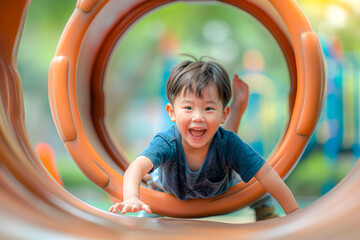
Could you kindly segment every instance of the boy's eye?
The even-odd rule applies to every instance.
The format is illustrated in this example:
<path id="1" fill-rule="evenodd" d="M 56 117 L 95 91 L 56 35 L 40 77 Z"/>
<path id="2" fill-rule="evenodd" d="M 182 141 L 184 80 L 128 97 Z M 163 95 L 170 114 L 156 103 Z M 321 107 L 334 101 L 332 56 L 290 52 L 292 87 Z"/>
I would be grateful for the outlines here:
<path id="1" fill-rule="evenodd" d="M 215 109 L 211 107 L 210 107 L 205 108 L 206 111 L 210 111 Z"/>
<path id="2" fill-rule="evenodd" d="M 185 108 L 186 110 L 190 110 L 193 109 L 189 106 L 186 106 Z"/>

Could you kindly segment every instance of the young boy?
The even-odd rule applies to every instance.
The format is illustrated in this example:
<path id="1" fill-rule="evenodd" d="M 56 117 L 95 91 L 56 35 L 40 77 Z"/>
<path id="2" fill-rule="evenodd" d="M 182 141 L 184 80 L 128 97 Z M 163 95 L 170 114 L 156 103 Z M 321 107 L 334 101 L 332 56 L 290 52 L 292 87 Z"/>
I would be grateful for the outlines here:
<path id="1" fill-rule="evenodd" d="M 140 200 L 139 195 L 140 184 L 143 178 L 148 173 L 152 174 L 152 179 L 159 188 L 166 192 L 174 195 L 181 200 L 196 198 L 209 198 L 227 191 L 229 187 L 241 181 L 247 182 L 254 176 L 262 185 L 279 203 L 287 214 L 299 209 L 298 205 L 291 192 L 279 176 L 258 153 L 240 139 L 235 133 L 247 104 L 248 93 L 243 91 L 235 95 L 231 107 L 234 112 L 229 117 L 230 109 L 227 105 L 232 95 L 229 77 L 223 67 L 213 61 L 198 60 L 194 58 L 194 61 L 184 61 L 175 66 L 170 75 L 166 86 L 168 102 L 166 109 L 171 120 L 176 123 L 167 130 L 156 135 L 146 149 L 131 163 L 124 176 L 124 201 L 113 205 L 108 211 L 116 213 L 119 209 L 122 213 L 144 211 L 151 214 L 151 208 Z M 247 87 L 235 74 L 233 86 L 237 89 Z M 224 127 L 232 131 L 226 130 L 220 126 L 227 121 Z M 236 103 L 245 103 L 238 107 Z"/>

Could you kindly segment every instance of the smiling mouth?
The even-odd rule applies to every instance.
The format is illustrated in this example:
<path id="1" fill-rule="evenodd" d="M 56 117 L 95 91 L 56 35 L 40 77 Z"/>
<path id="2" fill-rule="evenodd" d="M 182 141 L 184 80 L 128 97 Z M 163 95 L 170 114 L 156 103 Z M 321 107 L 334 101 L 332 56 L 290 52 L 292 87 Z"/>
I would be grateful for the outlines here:
<path id="1" fill-rule="evenodd" d="M 189 129 L 190 134 L 194 137 L 196 138 L 200 138 L 201 137 L 206 133 L 206 129 Z"/>

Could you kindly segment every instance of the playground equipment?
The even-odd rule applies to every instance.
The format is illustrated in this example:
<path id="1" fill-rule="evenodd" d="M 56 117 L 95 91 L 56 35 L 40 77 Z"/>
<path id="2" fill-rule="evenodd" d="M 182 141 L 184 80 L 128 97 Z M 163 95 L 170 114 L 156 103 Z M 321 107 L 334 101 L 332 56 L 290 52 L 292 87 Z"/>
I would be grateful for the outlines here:
<path id="1" fill-rule="evenodd" d="M 1 64 L 0 99 L 0 195 L 2 202 L 0 206 L 2 224 L 0 228 L 0 236 L 7 238 L 34 238 L 45 239 L 55 236 L 60 239 L 73 238 L 126 239 L 181 239 L 185 238 L 208 239 L 226 238 L 231 239 L 286 239 L 353 238 L 359 234 L 360 213 L 360 189 L 360 161 L 338 185 L 322 198 L 308 207 L 285 217 L 250 224 L 234 225 L 176 219 L 158 219 L 134 218 L 107 213 L 92 207 L 75 198 L 60 186 L 49 174 L 35 153 L 27 134 L 24 122 L 24 109 L 20 77 L 17 71 L 16 57 L 23 25 L 29 2 L 25 0 L 0 2 L 0 60 Z M 106 138 L 106 131 L 94 130 L 90 119 L 101 127 L 102 117 L 101 106 L 90 106 L 90 89 L 100 91 L 103 70 L 114 43 L 129 25 L 146 12 L 171 1 L 106 1 L 80 0 L 64 32 L 55 57 L 51 64 L 49 89 L 52 112 L 60 135 L 74 159 L 88 177 L 115 197 L 121 198 L 121 171 L 127 166 L 123 159 L 109 156 L 122 153 L 116 152 Z M 294 91 L 290 95 L 290 122 L 282 143 L 269 161 L 282 177 L 286 176 L 295 164 L 313 131 L 321 109 L 323 99 L 324 71 L 322 56 L 316 35 L 294 1 L 236 1 L 224 2 L 244 9 L 260 20 L 277 39 L 287 60 Z M 177 216 L 192 216 L 184 208 L 201 206 L 200 210 L 193 213 L 199 216 L 227 212 L 250 203 L 264 193 L 257 182 L 252 181 L 249 185 L 237 185 L 221 196 L 208 200 L 195 200 L 182 203 L 163 193 L 142 189 L 144 200 L 155 202 L 152 208 L 156 213 Z M 80 85 L 89 91 L 82 95 L 75 90 Z M 94 92 L 95 97 L 101 98 L 101 93 Z M 77 32 L 69 31 L 71 27 L 77 28 Z M 112 23 L 103 19 L 115 19 Z M 93 53 L 83 49 L 94 49 Z M 90 66 L 97 66 L 92 72 Z M 67 40 L 70 33 L 72 41 Z M 173 205 L 179 208 L 172 210 Z M 227 207 L 222 208 L 220 202 Z M 85 161 L 79 160 L 86 156 Z"/>
<path id="2" fill-rule="evenodd" d="M 56 164 L 55 153 L 51 146 L 48 144 L 44 142 L 39 142 L 35 147 L 35 151 L 41 161 L 44 165 L 47 170 L 50 174 L 55 180 L 57 182 L 61 185 L 64 186 L 62 179 L 59 172 Z"/>
<path id="3" fill-rule="evenodd" d="M 101 90 L 105 68 L 110 54 L 117 41 L 131 24 L 147 12 L 161 6 L 173 2 L 166 0 L 158 1 L 135 1 L 121 4 L 114 1 L 87 2 L 86 6 L 79 2 L 79 11 L 75 11 L 67 25 L 60 40 L 55 56 L 51 63 L 49 77 L 49 93 L 51 110 L 59 133 L 66 147 L 77 164 L 91 180 L 111 195 L 122 200 L 122 170 L 126 169 L 128 161 L 123 153 L 115 147 L 110 138 L 104 123 L 104 97 Z M 286 133 L 276 152 L 270 157 L 269 162 L 281 177 L 285 177 L 295 165 L 315 127 L 323 102 L 324 70 L 320 44 L 316 35 L 296 5 L 289 2 L 247 1 L 220 1 L 240 8 L 250 13 L 268 28 L 278 42 L 283 51 L 288 64 L 293 90 L 290 95 L 290 122 Z M 182 202 L 171 195 L 142 187 L 141 194 L 143 201 L 150 203 L 153 212 L 163 215 L 175 217 L 195 217 L 227 213 L 250 204 L 262 196 L 265 192 L 261 185 L 253 179 L 249 184 L 242 183 L 238 184 L 225 193 L 210 199 L 199 199 Z M 110 23 L 107 19 L 114 19 Z"/>

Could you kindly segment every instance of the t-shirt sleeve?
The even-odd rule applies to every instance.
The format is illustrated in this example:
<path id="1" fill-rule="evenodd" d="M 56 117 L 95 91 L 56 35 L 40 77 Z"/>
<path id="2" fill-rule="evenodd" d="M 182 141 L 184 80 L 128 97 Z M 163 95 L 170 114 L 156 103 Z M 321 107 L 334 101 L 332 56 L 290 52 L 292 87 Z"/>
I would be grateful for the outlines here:
<path id="1" fill-rule="evenodd" d="M 230 146 L 229 153 L 232 157 L 231 162 L 233 168 L 240 176 L 242 180 L 246 183 L 252 179 L 265 162 L 264 158 L 258 153 L 250 146 L 244 142 L 236 134 L 232 134 L 231 139 L 230 138 L 231 144 L 227 145 Z"/>
<path id="2" fill-rule="evenodd" d="M 151 173 L 163 163 L 166 159 L 170 159 L 173 155 L 172 151 L 173 151 L 169 142 L 167 141 L 162 137 L 158 135 L 152 139 L 152 140 L 147 148 L 142 151 L 139 155 L 139 156 L 143 156 L 147 157 L 152 161 L 154 165 L 153 169 L 151 169 L 149 173 Z"/>

